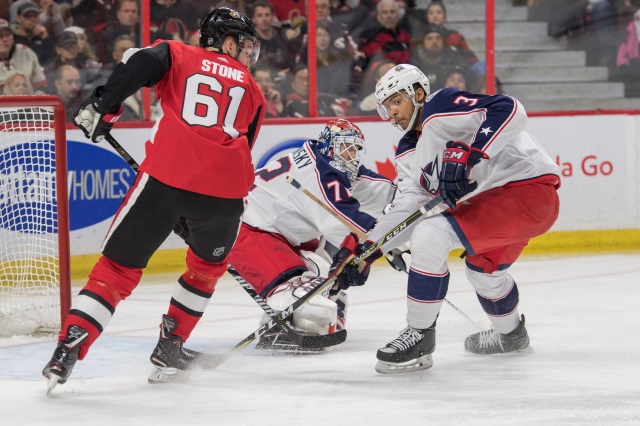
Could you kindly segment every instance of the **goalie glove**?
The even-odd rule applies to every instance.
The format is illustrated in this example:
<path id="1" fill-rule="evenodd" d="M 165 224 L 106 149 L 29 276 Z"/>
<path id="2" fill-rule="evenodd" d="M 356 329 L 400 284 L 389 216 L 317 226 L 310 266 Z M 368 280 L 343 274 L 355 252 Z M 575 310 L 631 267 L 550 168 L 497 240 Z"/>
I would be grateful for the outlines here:
<path id="1" fill-rule="evenodd" d="M 110 132 L 113 127 L 114 123 L 118 120 L 122 113 L 122 106 L 118 105 L 107 112 L 100 98 L 103 90 L 103 86 L 97 86 L 94 90 L 89 98 L 82 102 L 80 108 L 74 115 L 73 123 L 82 130 L 86 137 L 96 143 L 101 142 L 104 138 Z"/>
<path id="2" fill-rule="evenodd" d="M 368 277 L 370 270 L 370 265 L 376 260 L 382 256 L 382 251 L 378 249 L 365 259 L 358 265 L 352 267 L 349 263 L 353 258 L 362 254 L 373 244 L 370 240 L 358 245 L 359 238 L 354 232 L 346 236 L 341 245 L 340 249 L 333 258 L 333 262 L 329 271 L 329 277 L 333 276 L 337 274 L 336 280 L 340 289 L 345 290 L 351 286 L 360 286 L 364 285 Z"/>
<path id="3" fill-rule="evenodd" d="M 473 166 L 479 163 L 481 158 L 487 158 L 483 152 L 460 141 L 450 141 L 446 143 L 446 148 L 443 152 L 442 163 L 442 169 L 439 176 L 439 183 L 440 193 L 443 197 L 443 201 L 453 210 L 456 206 L 456 201 L 476 189 L 478 185 L 475 181 L 469 179 L 469 175 Z"/>

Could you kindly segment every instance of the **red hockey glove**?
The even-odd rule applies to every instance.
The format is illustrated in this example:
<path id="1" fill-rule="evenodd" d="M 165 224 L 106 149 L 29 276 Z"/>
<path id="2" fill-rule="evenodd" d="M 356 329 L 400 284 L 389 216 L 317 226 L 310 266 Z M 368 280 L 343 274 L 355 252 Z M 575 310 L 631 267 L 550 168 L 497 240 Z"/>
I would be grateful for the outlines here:
<path id="1" fill-rule="evenodd" d="M 330 277 L 337 274 L 337 281 L 339 288 L 345 290 L 351 286 L 359 286 L 364 285 L 368 277 L 370 270 L 370 264 L 382 256 L 382 252 L 379 248 L 357 266 L 352 266 L 348 263 L 354 258 L 367 251 L 374 243 L 369 241 L 358 245 L 359 238 L 355 233 L 351 233 L 345 237 L 338 252 L 334 255 L 332 264 L 329 273 Z"/>
<path id="2" fill-rule="evenodd" d="M 446 148 L 443 152 L 442 167 L 439 178 L 439 183 L 440 193 L 443 197 L 443 201 L 452 209 L 456 207 L 456 201 L 471 192 L 477 188 L 477 182 L 468 180 L 471 169 L 479 162 L 481 158 L 486 158 L 486 155 L 481 151 L 471 147 L 465 143 L 460 141 L 450 141 L 446 143 Z"/>

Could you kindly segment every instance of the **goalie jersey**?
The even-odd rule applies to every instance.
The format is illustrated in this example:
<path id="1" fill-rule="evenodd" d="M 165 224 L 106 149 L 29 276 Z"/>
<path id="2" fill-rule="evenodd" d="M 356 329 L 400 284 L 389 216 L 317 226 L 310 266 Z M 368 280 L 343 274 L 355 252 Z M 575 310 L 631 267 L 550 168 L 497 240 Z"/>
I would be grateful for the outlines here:
<path id="1" fill-rule="evenodd" d="M 361 165 L 353 185 L 341 165 L 330 157 L 319 152 L 314 141 L 307 141 L 300 149 L 269 163 L 263 168 L 256 171 L 255 182 L 247 198 L 248 205 L 243 218 L 246 224 L 264 231 L 280 234 L 294 247 L 322 236 L 334 246 L 339 246 L 349 231 L 339 220 L 332 216 L 300 190 L 296 189 L 284 179 L 290 173 L 303 187 L 323 201 L 340 216 L 364 233 L 372 229 L 385 206 L 391 202 L 396 186 L 388 179 Z"/>

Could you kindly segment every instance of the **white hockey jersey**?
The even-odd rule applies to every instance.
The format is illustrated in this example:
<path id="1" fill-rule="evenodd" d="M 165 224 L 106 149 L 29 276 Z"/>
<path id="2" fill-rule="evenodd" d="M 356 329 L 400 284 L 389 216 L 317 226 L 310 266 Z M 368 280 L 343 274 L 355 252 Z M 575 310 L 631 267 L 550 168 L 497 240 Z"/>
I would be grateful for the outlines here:
<path id="1" fill-rule="evenodd" d="M 365 233 L 371 229 L 387 204 L 391 202 L 396 186 L 388 179 L 360 165 L 357 180 L 351 185 L 346 173 L 339 163 L 328 156 L 319 153 L 313 141 L 307 141 L 300 149 L 267 164 L 264 168 L 257 170 L 255 182 L 247 198 L 248 205 L 243 218 L 248 225 L 284 236 L 292 246 L 296 246 L 323 236 L 334 246 L 339 246 L 350 231 L 340 221 L 333 217 L 301 191 L 286 182 L 285 177 L 289 173 L 305 188 L 329 206 L 339 215 Z"/>
<path id="2" fill-rule="evenodd" d="M 398 173 L 398 191 L 393 203 L 394 207 L 377 225 L 369 237 L 374 242 L 433 197 L 439 194 L 439 178 L 442 161 L 442 154 L 448 141 L 462 141 L 483 152 L 487 156 L 472 168 L 469 178 L 479 183 L 477 189 L 463 197 L 461 201 L 475 196 L 490 189 L 519 182 L 553 179 L 560 185 L 560 171 L 558 166 L 531 135 L 523 131 L 528 117 L 520 101 L 505 95 L 478 95 L 448 87 L 434 93 L 425 101 L 422 113 L 422 132 L 409 131 L 401 139 L 396 154 L 396 166 Z M 384 246 L 384 252 L 408 240 L 409 235 L 405 235 Z"/>

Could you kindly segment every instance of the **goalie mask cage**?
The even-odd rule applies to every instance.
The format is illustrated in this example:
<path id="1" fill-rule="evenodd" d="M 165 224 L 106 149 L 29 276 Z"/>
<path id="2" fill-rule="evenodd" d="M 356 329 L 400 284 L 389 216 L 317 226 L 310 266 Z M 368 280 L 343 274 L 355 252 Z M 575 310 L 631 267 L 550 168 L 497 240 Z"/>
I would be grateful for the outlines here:
<path id="1" fill-rule="evenodd" d="M 65 110 L 62 101 L 56 96 L 0 96 L 0 336 L 39 333 L 58 333 L 71 304 L 70 281 L 69 218 L 67 196 L 67 168 Z"/>

